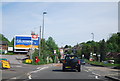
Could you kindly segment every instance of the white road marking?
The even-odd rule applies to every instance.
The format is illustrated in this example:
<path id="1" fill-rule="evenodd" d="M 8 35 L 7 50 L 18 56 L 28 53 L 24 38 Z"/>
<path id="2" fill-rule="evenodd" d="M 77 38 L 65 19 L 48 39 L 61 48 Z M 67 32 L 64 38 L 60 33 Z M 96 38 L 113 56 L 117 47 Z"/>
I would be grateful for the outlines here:
<path id="1" fill-rule="evenodd" d="M 29 75 L 28 78 L 31 79 L 32 79 L 31 75 Z"/>
<path id="2" fill-rule="evenodd" d="M 36 68 L 38 69 L 42 68 L 40 67 Z"/>
<path id="3" fill-rule="evenodd" d="M 37 69 L 39 70 L 32 71 L 28 73 L 27 74 L 28 78 L 31 79 L 32 79 L 32 78 L 31 74 L 34 73 L 36 73 L 49 67 L 42 67 L 44 68 L 38 67 Z"/>
<path id="4" fill-rule="evenodd" d="M 91 71 L 93 70 L 89 69 L 87 70 Z"/>
<path id="5" fill-rule="evenodd" d="M 84 70 L 84 71 L 89 72 L 88 70 Z"/>
<path id="6" fill-rule="evenodd" d="M 28 79 L 32 79 L 32 78 L 30 73 L 27 73 Z"/>
<path id="7" fill-rule="evenodd" d="M 99 79 L 99 77 L 102 76 L 93 72 L 91 73 L 95 75 L 95 79 Z"/>
<path id="8" fill-rule="evenodd" d="M 95 76 L 96 79 L 99 79 L 98 76 Z"/>
<path id="9" fill-rule="evenodd" d="M 9 79 L 18 79 L 15 77 L 11 78 Z"/>
<path id="10" fill-rule="evenodd" d="M 41 69 L 37 68 L 39 70 L 32 71 L 29 73 L 36 73 L 44 69 L 49 68 L 47 67 L 42 67 L 44 68 L 39 68 Z"/>

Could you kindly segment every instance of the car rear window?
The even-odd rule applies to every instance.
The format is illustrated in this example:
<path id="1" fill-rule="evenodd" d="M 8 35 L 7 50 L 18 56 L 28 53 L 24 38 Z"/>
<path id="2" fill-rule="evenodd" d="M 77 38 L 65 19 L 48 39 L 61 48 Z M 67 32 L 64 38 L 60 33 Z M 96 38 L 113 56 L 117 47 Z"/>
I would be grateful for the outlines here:
<path id="1" fill-rule="evenodd" d="M 66 56 L 65 59 L 79 59 L 75 56 Z"/>

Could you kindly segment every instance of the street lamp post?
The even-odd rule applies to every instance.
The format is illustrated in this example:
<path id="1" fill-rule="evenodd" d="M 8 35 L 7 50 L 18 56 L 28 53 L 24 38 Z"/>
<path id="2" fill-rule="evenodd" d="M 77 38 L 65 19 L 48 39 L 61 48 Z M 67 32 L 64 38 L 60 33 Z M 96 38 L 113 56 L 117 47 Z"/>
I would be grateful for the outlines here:
<path id="1" fill-rule="evenodd" d="M 48 13 L 47 12 L 43 12 L 43 23 L 42 34 L 42 38 L 43 40 L 44 32 L 44 15 Z"/>
<path id="2" fill-rule="evenodd" d="M 94 42 L 94 33 L 90 33 L 92 34 L 92 39 Z"/>

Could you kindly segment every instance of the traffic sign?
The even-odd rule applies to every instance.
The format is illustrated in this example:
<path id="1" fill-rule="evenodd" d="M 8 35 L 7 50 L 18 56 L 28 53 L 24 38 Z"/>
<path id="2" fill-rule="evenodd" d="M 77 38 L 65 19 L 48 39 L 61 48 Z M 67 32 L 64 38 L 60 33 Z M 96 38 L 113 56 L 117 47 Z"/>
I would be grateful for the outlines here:
<path id="1" fill-rule="evenodd" d="M 38 35 L 32 35 L 32 40 L 38 40 Z"/>

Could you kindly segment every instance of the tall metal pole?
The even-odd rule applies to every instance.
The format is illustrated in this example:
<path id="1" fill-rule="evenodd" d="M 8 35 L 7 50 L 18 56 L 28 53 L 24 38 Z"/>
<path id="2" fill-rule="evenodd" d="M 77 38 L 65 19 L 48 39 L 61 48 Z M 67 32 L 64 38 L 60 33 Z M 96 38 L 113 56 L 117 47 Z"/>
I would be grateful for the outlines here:
<path id="1" fill-rule="evenodd" d="M 93 37 L 92 38 L 94 42 L 94 33 L 91 33 Z"/>
<path id="2" fill-rule="evenodd" d="M 40 52 L 41 48 L 40 50 L 41 46 L 41 25 L 40 27 L 39 38 L 39 55 L 40 57 Z"/>
<path id="3" fill-rule="evenodd" d="M 47 12 L 43 12 L 43 23 L 42 34 L 42 40 L 44 37 L 44 14 L 47 14 Z"/>
<path id="4" fill-rule="evenodd" d="M 43 16 L 43 20 L 42 31 L 42 38 L 43 40 L 44 30 L 44 13 Z"/>

